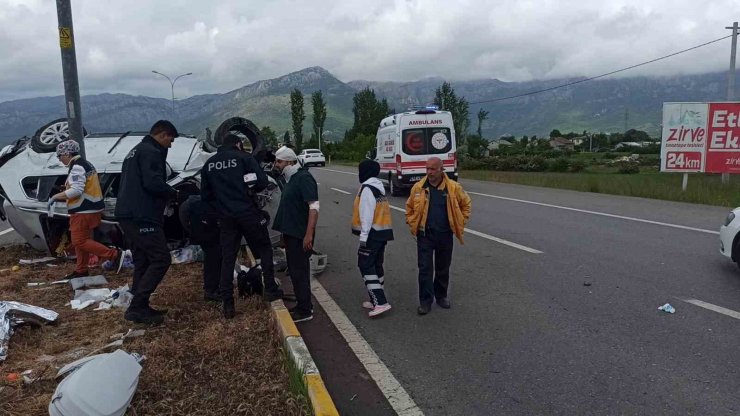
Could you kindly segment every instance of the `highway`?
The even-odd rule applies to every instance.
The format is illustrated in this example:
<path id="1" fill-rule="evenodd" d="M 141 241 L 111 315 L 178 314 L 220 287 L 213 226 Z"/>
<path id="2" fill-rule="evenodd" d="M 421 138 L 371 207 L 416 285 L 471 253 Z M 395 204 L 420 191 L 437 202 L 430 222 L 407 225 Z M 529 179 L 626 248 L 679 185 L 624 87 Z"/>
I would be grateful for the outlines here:
<path id="1" fill-rule="evenodd" d="M 335 167 L 310 169 L 319 183 L 321 209 L 316 246 L 330 258 L 327 270 L 317 279 L 424 415 L 641 414 L 737 414 L 740 410 L 737 344 L 740 312 L 740 268 L 719 254 L 718 229 L 728 212 L 726 208 L 475 181 L 461 181 L 474 202 L 464 246 L 456 243 L 453 260 L 449 311 L 434 306 L 430 314 L 418 317 L 416 246 L 403 220 L 404 197 L 392 197 L 395 238 L 386 251 L 386 288 L 393 309 L 388 316 L 371 320 L 359 304 L 367 297 L 356 264 L 357 238 L 350 234 L 352 203 L 359 185 L 355 168 Z M 669 301 L 677 310 L 676 314 L 663 313 L 656 308 Z M 303 325 L 320 325 L 319 318 Z"/>

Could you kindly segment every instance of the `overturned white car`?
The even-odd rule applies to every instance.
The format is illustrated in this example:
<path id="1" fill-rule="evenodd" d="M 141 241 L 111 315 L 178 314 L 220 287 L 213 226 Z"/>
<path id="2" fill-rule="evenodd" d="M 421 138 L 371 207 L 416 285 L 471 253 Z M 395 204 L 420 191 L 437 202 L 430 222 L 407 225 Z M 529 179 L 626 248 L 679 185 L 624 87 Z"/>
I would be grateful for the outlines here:
<path id="1" fill-rule="evenodd" d="M 56 120 L 38 131 L 33 138 L 23 138 L 0 150 L 0 218 L 7 221 L 32 247 L 53 254 L 62 255 L 73 250 L 69 247 L 68 216 L 64 204 L 56 204 L 53 212 L 47 211 L 47 203 L 51 195 L 63 189 L 68 170 L 56 157 L 54 152 L 56 144 L 69 138 L 65 120 Z M 165 213 L 165 232 L 172 248 L 176 248 L 185 243 L 187 237 L 178 217 L 178 205 L 189 196 L 200 192 L 200 172 L 204 163 L 213 153 L 223 137 L 230 132 L 249 140 L 253 154 L 268 173 L 271 169 L 270 152 L 265 148 L 263 138 L 254 124 L 245 118 L 235 117 L 223 122 L 212 137 L 209 130 L 205 137 L 199 139 L 192 136 L 180 136 L 173 143 L 168 153 L 168 183 L 180 191 L 180 200 L 170 202 Z M 95 167 L 98 173 L 105 202 L 102 224 L 95 230 L 95 239 L 103 243 L 121 247 L 125 246 L 121 229 L 115 219 L 114 212 L 123 160 L 130 150 L 143 139 L 147 132 L 87 134 L 84 140 L 86 157 Z M 273 218 L 279 204 L 280 189 L 276 180 L 269 174 L 270 185 L 257 196 L 259 205 Z M 281 239 L 278 233 L 271 231 L 270 237 L 274 245 Z"/>

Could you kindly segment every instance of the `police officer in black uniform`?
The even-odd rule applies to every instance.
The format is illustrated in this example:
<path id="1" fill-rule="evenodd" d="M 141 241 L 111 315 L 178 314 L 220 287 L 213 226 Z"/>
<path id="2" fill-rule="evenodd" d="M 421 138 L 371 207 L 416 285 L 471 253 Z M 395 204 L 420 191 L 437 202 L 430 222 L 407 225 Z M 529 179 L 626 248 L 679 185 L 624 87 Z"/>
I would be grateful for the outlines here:
<path id="1" fill-rule="evenodd" d="M 203 277 L 204 301 L 221 302 L 221 298 L 218 292 L 221 272 L 222 253 L 220 243 L 220 231 L 215 210 L 211 205 L 201 200 L 201 195 L 191 195 L 184 203 L 180 205 L 179 214 L 180 221 L 190 237 L 191 243 L 200 245 L 204 255 L 203 264 Z"/>
<path id="2" fill-rule="evenodd" d="M 203 201 L 213 204 L 216 209 L 221 229 L 220 240 L 223 254 L 219 287 L 219 293 L 223 302 L 223 314 L 226 319 L 232 319 L 235 314 L 233 290 L 233 274 L 238 250 L 243 236 L 252 251 L 260 257 L 265 289 L 264 297 L 267 302 L 282 298 L 283 293 L 277 284 L 274 275 L 272 248 L 267 227 L 267 221 L 255 202 L 254 195 L 268 186 L 268 179 L 256 160 L 249 154 L 243 151 L 241 139 L 237 135 L 229 134 L 224 139 L 216 154 L 205 163 L 201 175 L 201 193 Z"/>

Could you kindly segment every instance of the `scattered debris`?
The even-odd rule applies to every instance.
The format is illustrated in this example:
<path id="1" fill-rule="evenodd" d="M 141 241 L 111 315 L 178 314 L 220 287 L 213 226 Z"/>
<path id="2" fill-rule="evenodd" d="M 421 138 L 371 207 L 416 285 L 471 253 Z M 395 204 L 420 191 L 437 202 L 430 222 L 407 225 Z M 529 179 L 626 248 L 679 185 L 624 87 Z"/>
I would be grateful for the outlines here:
<path id="1" fill-rule="evenodd" d="M 51 310 L 17 302 L 7 301 L 0 301 L 0 361 L 4 361 L 7 357 L 10 338 L 15 327 L 24 324 L 30 324 L 39 326 L 43 323 L 55 322 L 59 314 Z"/>
<path id="2" fill-rule="evenodd" d="M 664 312 L 672 314 L 675 313 L 675 309 L 671 304 L 667 303 L 663 305 L 659 307 L 658 306 L 658 310 L 664 311 Z"/>
<path id="3" fill-rule="evenodd" d="M 583 284 L 583 286 L 591 286 L 592 283 L 589 281 L 584 281 Z"/>
<path id="4" fill-rule="evenodd" d="M 52 397 L 49 407 L 50 416 L 95 415 L 117 416 L 124 415 L 138 386 L 140 372 L 142 368 L 140 364 L 143 358 L 135 354 L 131 354 L 119 349 L 112 353 L 91 356 L 70 364 L 62 369 L 59 374 L 67 376 L 59 384 Z"/>
<path id="5" fill-rule="evenodd" d="M 171 251 L 171 256 L 172 264 L 183 264 L 195 262 L 202 262 L 204 258 L 204 254 L 202 248 L 197 245 L 190 245 L 177 249 Z"/>
<path id="6" fill-rule="evenodd" d="M 64 284 L 69 282 L 71 280 L 67 279 L 62 279 L 64 280 L 60 280 L 48 282 L 31 282 L 27 283 L 27 287 L 34 287 L 48 285 Z"/>
<path id="7" fill-rule="evenodd" d="M 310 267 L 311 275 L 314 276 L 323 272 L 326 267 L 327 263 L 327 255 L 319 252 L 314 251 L 314 253 L 310 257 Z"/>
<path id="8" fill-rule="evenodd" d="M 109 283 L 103 275 L 96 275 L 94 276 L 88 276 L 73 278 L 69 282 L 74 290 L 83 289 L 81 288 L 96 286 L 103 286 Z"/>
<path id="9" fill-rule="evenodd" d="M 43 258 L 29 259 L 21 259 L 19 260 L 19 264 L 24 265 L 30 265 L 34 264 L 45 263 L 56 260 L 56 258 L 52 257 L 41 257 Z"/>

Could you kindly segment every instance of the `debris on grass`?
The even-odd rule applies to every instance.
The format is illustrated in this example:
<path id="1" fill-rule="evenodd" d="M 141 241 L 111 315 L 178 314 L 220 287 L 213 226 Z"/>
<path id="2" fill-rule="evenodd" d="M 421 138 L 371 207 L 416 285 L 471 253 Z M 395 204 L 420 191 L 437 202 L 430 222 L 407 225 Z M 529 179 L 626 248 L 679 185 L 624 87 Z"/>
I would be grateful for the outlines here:
<path id="1" fill-rule="evenodd" d="M 11 354 L 4 363 L 0 385 L 0 414 L 13 416 L 48 415 L 48 405 L 57 386 L 54 376 L 59 368 L 96 351 L 112 342 L 122 340 L 125 349 L 146 355 L 148 359 L 141 373 L 137 391 L 133 398 L 128 414 L 137 415 L 177 414 L 182 415 L 281 415 L 294 416 L 310 414 L 310 405 L 306 397 L 292 390 L 288 367 L 280 339 L 275 336 L 270 310 L 264 302 L 256 298 L 237 300 L 237 318 L 224 321 L 217 306 L 203 301 L 201 263 L 173 265 L 152 297 L 152 307 L 170 309 L 164 324 L 137 332 L 143 327 L 124 321 L 122 308 L 81 312 L 65 307 L 74 296 L 68 285 L 53 285 L 54 290 L 42 290 L 25 287 L 28 282 L 53 282 L 74 269 L 74 262 L 61 260 L 58 268 L 51 269 L 39 264 L 22 266 L 20 271 L 1 275 L 0 284 L 0 299 L 11 299 L 59 311 L 58 325 L 35 328 L 19 327 L 10 341 Z M 19 258 L 39 257 L 38 253 L 27 247 L 0 248 L 0 268 L 17 264 Z M 4 376 L 11 372 L 19 374 L 31 368 L 33 384 L 6 383 Z M 131 284 L 131 270 L 125 270 L 119 275 L 107 276 L 110 288 Z"/>

